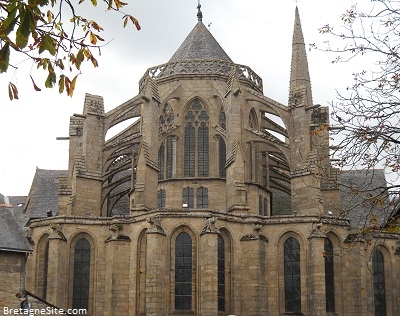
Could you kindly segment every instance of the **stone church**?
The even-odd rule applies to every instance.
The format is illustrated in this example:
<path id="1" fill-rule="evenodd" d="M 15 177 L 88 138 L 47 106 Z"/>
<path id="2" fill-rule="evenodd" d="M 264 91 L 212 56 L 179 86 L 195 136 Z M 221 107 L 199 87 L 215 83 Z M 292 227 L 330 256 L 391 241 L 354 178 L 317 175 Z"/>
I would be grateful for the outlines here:
<path id="1" fill-rule="evenodd" d="M 167 63 L 147 69 L 139 84 L 139 94 L 105 114 L 102 96 L 86 94 L 82 114 L 71 115 L 69 129 L 69 163 L 67 171 L 37 170 L 22 216 L 27 222 L 27 234 L 33 253 L 28 255 L 26 289 L 44 301 L 61 308 L 85 308 L 92 316 L 235 315 L 248 316 L 289 315 L 400 316 L 400 247 L 398 234 L 378 233 L 371 235 L 360 234 L 361 228 L 369 223 L 371 214 L 383 219 L 387 211 L 376 205 L 370 208 L 355 202 L 346 189 L 385 181 L 382 170 L 341 172 L 331 167 L 329 152 L 329 109 L 313 102 L 311 84 L 299 13 L 296 7 L 293 36 L 288 103 L 282 104 L 264 95 L 262 79 L 248 66 L 233 62 L 202 22 L 202 13 L 199 5 L 196 25 Z M 105 135 L 109 129 L 130 119 L 133 124 L 106 141 Z M 348 184 L 343 190 L 338 182 Z"/>

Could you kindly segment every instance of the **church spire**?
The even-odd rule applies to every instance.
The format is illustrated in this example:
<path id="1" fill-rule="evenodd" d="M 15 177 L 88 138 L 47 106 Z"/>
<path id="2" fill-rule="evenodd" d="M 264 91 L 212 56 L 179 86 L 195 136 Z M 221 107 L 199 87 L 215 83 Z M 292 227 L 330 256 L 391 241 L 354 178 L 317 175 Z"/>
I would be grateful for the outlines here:
<path id="1" fill-rule="evenodd" d="M 304 38 L 301 25 L 299 11 L 296 5 L 295 14 L 295 19 L 293 35 L 292 46 L 291 75 L 290 73 L 290 89 L 289 104 L 294 93 L 299 92 L 305 88 L 306 88 L 306 98 L 302 100 L 306 102 L 310 105 L 312 104 L 311 88 L 311 84 L 308 65 Z"/>

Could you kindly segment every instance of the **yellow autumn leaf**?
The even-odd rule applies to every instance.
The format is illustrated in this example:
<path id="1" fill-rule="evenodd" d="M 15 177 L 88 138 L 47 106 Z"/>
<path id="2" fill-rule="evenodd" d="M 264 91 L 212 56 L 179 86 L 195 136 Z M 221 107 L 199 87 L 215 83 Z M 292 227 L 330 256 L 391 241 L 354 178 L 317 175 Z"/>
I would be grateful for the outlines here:
<path id="1" fill-rule="evenodd" d="M 75 87 L 77 78 L 79 74 L 75 76 L 71 82 L 69 87 L 68 96 L 72 97 L 73 95 L 73 94 Z"/>
<path id="2" fill-rule="evenodd" d="M 90 41 L 94 46 L 97 42 L 97 39 L 94 33 L 92 32 L 90 32 Z"/>

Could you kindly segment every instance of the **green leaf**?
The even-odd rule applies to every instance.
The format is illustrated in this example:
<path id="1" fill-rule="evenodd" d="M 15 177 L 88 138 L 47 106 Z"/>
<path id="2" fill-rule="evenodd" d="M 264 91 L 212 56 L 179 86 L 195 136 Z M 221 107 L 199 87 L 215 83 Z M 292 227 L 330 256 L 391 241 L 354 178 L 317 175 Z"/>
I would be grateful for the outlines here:
<path id="1" fill-rule="evenodd" d="M 43 33 L 41 44 L 39 50 L 39 54 L 46 50 L 53 56 L 55 56 L 56 52 L 56 47 L 54 43 L 53 38 L 47 33 Z"/>
<path id="2" fill-rule="evenodd" d="M 97 0 L 91 0 L 91 2 L 93 6 L 97 6 Z"/>
<path id="3" fill-rule="evenodd" d="M 6 35 L 10 34 L 13 30 L 20 16 L 16 17 L 17 8 L 15 6 L 9 14 L 8 14 L 7 18 L 3 21 L 2 26 L 3 29 L 5 34 Z"/>
<path id="4" fill-rule="evenodd" d="M 16 45 L 20 48 L 25 48 L 27 45 L 30 33 L 31 33 L 31 28 L 35 26 L 34 20 L 32 16 L 32 12 L 28 11 L 22 10 L 20 17 L 20 24 L 17 30 L 16 37 Z"/>
<path id="5" fill-rule="evenodd" d="M 76 67 L 79 71 L 81 63 L 84 59 L 84 53 L 83 49 L 80 49 L 77 54 L 75 62 Z"/>
<path id="6" fill-rule="evenodd" d="M 58 81 L 59 89 L 59 93 L 62 94 L 64 90 L 65 80 L 65 75 L 60 75 L 59 82 Z"/>
<path id="7" fill-rule="evenodd" d="M 56 76 L 54 72 L 50 72 L 49 70 L 49 74 L 45 82 L 46 89 L 47 88 L 53 88 L 53 87 L 56 82 Z"/>
<path id="8" fill-rule="evenodd" d="M 49 4 L 49 0 L 38 0 L 38 4 L 41 6 L 47 6 Z"/>
<path id="9" fill-rule="evenodd" d="M 37 6 L 37 5 L 41 6 L 45 6 L 49 4 L 49 0 L 28 0 L 28 4 L 32 6 Z"/>
<path id="10" fill-rule="evenodd" d="M 8 42 L 4 44 L 4 45 L 0 50 L 0 73 L 6 72 L 8 68 L 9 64 L 10 49 L 10 45 Z"/>

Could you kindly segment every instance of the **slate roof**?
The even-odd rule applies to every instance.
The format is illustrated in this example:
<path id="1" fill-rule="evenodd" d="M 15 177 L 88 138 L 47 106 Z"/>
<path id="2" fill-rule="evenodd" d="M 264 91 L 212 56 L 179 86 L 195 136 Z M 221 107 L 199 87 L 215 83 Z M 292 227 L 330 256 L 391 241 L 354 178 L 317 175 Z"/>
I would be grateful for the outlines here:
<path id="1" fill-rule="evenodd" d="M 21 227 L 24 227 L 28 220 L 27 216 L 24 213 L 25 205 L 27 201 L 28 197 L 29 196 L 9 196 L 9 202 L 12 208 L 12 212 L 14 217 L 19 223 Z"/>
<path id="2" fill-rule="evenodd" d="M 41 218 L 47 216 L 47 211 L 50 210 L 52 211 L 52 215 L 56 215 L 58 210 L 58 179 L 60 175 L 66 175 L 68 171 L 64 170 L 51 170 L 41 169 L 37 168 L 34 177 L 30 190 L 28 199 L 26 203 L 25 209 L 25 213 L 27 217 L 32 218 Z"/>
<path id="3" fill-rule="evenodd" d="M 0 206 L 0 250 L 5 251 L 26 252 L 30 252 L 32 251 L 26 238 L 25 237 L 21 227 L 13 216 L 11 207 Z"/>
<path id="4" fill-rule="evenodd" d="M 171 58 L 168 62 L 176 62 L 197 59 L 214 59 L 227 61 L 232 62 L 230 58 L 225 52 L 213 36 L 201 21 L 199 21 L 183 42 L 178 49 Z"/>
<path id="5" fill-rule="evenodd" d="M 352 226 L 356 228 L 361 228 L 370 225 L 370 218 L 371 214 L 375 214 L 378 218 L 379 224 L 385 224 L 391 211 L 390 207 L 389 198 L 386 191 L 386 183 L 385 174 L 383 169 L 376 169 L 372 170 L 360 170 L 342 171 L 340 179 L 341 183 L 340 189 L 341 205 L 342 210 L 346 212 Z M 386 192 L 378 197 L 383 199 L 381 205 L 374 205 L 369 200 L 371 197 L 383 192 Z"/>

